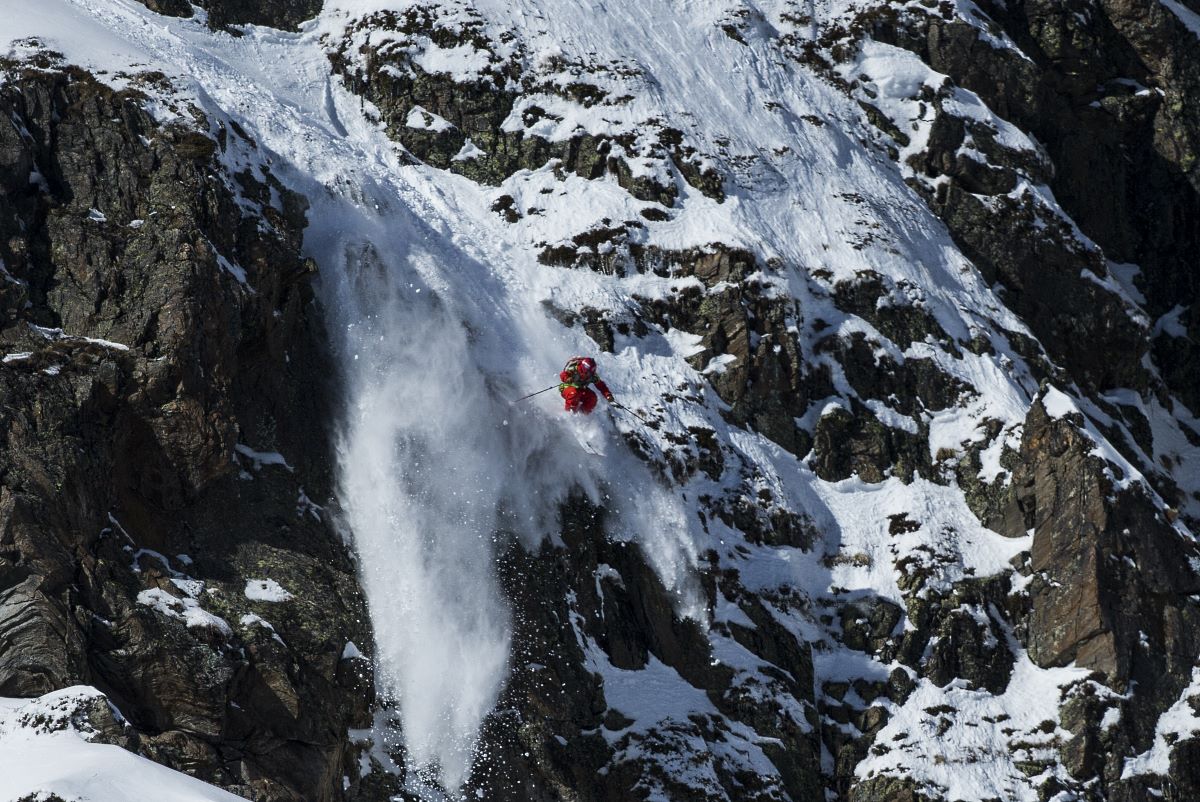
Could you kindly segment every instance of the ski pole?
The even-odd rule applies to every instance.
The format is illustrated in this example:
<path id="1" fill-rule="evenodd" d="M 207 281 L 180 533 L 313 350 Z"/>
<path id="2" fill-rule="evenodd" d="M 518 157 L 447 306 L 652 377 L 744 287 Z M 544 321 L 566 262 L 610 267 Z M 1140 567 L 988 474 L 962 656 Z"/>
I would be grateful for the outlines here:
<path id="1" fill-rule="evenodd" d="M 510 402 L 514 404 L 527 399 L 556 388 L 560 385 L 556 384 L 546 388 L 529 394 Z"/>
<path id="2" fill-rule="evenodd" d="M 652 428 L 653 428 L 650 422 L 639 414 L 619 403 L 614 401 L 612 405 L 617 408 L 625 411 Z"/>

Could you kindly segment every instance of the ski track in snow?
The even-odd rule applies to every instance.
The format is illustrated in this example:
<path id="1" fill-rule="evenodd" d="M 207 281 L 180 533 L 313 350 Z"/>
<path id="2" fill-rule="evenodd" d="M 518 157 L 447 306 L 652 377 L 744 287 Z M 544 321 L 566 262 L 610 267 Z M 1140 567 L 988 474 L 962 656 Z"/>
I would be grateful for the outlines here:
<path id="1" fill-rule="evenodd" d="M 788 508 L 807 513 L 828 537 L 809 554 L 788 547 L 733 549 L 742 536 L 714 520 L 702 527 L 692 500 L 721 487 L 701 477 L 681 491 L 664 489 L 620 441 L 630 430 L 666 450 L 667 440 L 626 416 L 595 422 L 607 444 L 603 460 L 582 452 L 576 439 L 598 436 L 560 418 L 553 392 L 513 406 L 509 400 L 551 383 L 566 357 L 595 349 L 588 337 L 550 320 L 541 304 L 618 310 L 668 290 L 672 280 L 643 275 L 625 279 L 540 265 L 534 241 L 558 242 L 604 219 L 637 219 L 638 204 L 612 181 L 556 180 L 549 170 L 518 173 L 497 190 L 424 166 L 406 166 L 364 103 L 332 79 L 321 38 L 380 8 L 405 9 L 405 0 L 330 0 L 321 16 L 295 35 L 251 26 L 241 38 L 210 31 L 200 21 L 160 18 L 131 0 L 42 0 L 36 12 L 13 14 L 6 39 L 35 35 L 119 86 L 115 73 L 132 65 L 163 70 L 210 116 L 236 120 L 259 144 L 231 146 L 226 162 L 258 169 L 263 164 L 311 202 L 305 248 L 321 267 L 321 287 L 347 389 L 339 442 L 341 500 L 372 611 L 381 689 L 397 701 L 409 758 L 421 777 L 455 792 L 469 775 L 479 727 L 498 695 L 507 672 L 512 625 L 492 568 L 496 549 L 513 536 L 529 546 L 555 536 L 557 505 L 572 486 L 616 512 L 610 536 L 637 539 L 685 614 L 708 618 L 694 577 L 698 555 L 713 548 L 751 590 L 793 586 L 819 597 L 838 589 L 901 599 L 893 567 L 894 549 L 933 543 L 945 558 L 934 584 L 1003 571 L 1029 539 L 1006 540 L 980 527 L 957 491 L 926 482 L 824 483 L 773 442 L 725 424 L 704 378 L 683 361 L 694 339 L 672 330 L 639 341 L 618 339 L 616 353 L 600 355 L 600 371 L 627 406 L 656 414 L 670 432 L 698 423 L 710 427 Z M 964 403 L 929 417 L 931 451 L 982 439 L 981 421 L 999 419 L 1010 434 L 1023 420 L 1037 387 L 1002 332 L 1029 333 L 992 293 L 888 159 L 850 136 L 859 113 L 852 101 L 783 58 L 763 35 L 735 44 L 716 24 L 733 5 L 718 0 L 619 2 L 563 1 L 548 15 L 532 0 L 479 0 L 474 5 L 494 30 L 516 30 L 532 64 L 555 52 L 637 66 L 637 95 L 627 108 L 563 112 L 588 130 L 661 117 L 728 164 L 742 159 L 721 205 L 682 184 L 680 206 L 670 220 L 649 226 L 648 242 L 668 248 L 700 247 L 714 241 L 748 248 L 785 266 L 769 280 L 800 302 L 804 315 L 822 316 L 844 330 L 874 331 L 813 294 L 806 272 L 823 267 L 837 282 L 865 268 L 922 290 L 926 308 L 951 337 L 963 342 L 984 331 L 997 353 L 954 356 L 917 342 L 896 359 L 927 357 L 976 390 Z M 877 44 L 858 67 L 896 74 L 880 103 L 938 77 L 909 55 Z M 1021 657 L 1029 708 L 1049 704 L 1063 677 L 1038 670 Z M 1012 791 L 1012 758 L 1002 765 L 958 793 L 971 800 Z M 506 224 L 490 207 L 500 193 L 549 205 L 544 214 Z M 637 703 L 636 682 L 589 648 L 589 659 L 628 707 Z M 936 705 L 939 693 L 969 707 L 970 693 L 923 687 L 905 709 Z M 888 536 L 886 515 L 909 513 L 922 528 L 898 541 Z M 661 399 L 684 385 L 696 389 L 709 406 Z M 467 71 L 475 62 L 433 53 L 428 64 Z M 817 672 L 844 670 L 850 657 L 817 656 Z M 654 685 L 667 694 L 675 672 L 655 664 Z M 880 403 L 875 414 L 897 426 L 915 425 Z M 740 660 L 732 641 L 713 637 L 718 655 Z M 167 102 L 151 102 L 160 120 L 175 114 Z M 866 555 L 828 568 L 824 557 Z M 822 3 L 822 15 L 837 16 L 842 4 Z M 822 127 L 803 122 L 808 115 L 836 122 Z M 854 393 L 835 370 L 840 392 Z"/>

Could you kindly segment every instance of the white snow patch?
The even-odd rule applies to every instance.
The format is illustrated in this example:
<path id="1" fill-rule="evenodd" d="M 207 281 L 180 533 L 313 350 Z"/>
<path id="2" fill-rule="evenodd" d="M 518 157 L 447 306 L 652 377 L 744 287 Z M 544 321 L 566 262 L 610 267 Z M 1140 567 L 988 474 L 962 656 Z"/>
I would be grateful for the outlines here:
<path id="1" fill-rule="evenodd" d="M 253 601 L 272 602 L 284 602 L 293 599 L 293 595 L 272 579 L 248 579 L 244 591 L 245 597 Z"/>
<path id="2" fill-rule="evenodd" d="M 257 626 L 268 630 L 271 634 L 274 640 L 283 645 L 287 645 L 277 633 L 273 625 L 259 616 L 253 613 L 246 613 L 239 620 L 240 625 L 247 628 Z"/>
<path id="3" fill-rule="evenodd" d="M 248 283 L 247 274 L 244 268 L 234 263 L 214 248 L 213 249 L 214 254 L 220 268 L 226 272 L 232 275 L 239 284 L 248 287 Z"/>
<path id="4" fill-rule="evenodd" d="M 710 359 L 701 372 L 704 375 L 717 375 L 722 374 L 732 365 L 738 361 L 736 356 L 727 353 L 718 355 Z"/>
<path id="5" fill-rule="evenodd" d="M 911 417 L 898 412 L 880 401 L 871 399 L 864 402 L 879 421 L 887 427 L 904 431 L 916 435 L 919 431 L 919 424 Z"/>
<path id="6" fill-rule="evenodd" d="M 673 328 L 665 332 L 665 338 L 675 355 L 685 359 L 703 352 L 704 348 L 701 336 Z"/>
<path id="7" fill-rule="evenodd" d="M 907 777 L 947 798 L 973 802 L 1001 798 L 1009 802 L 1037 802 L 1037 787 L 1017 765 L 1022 762 L 1041 761 L 1056 762 L 1055 740 L 1070 736 L 1058 728 L 1058 712 L 1064 687 L 1088 677 L 1089 671 L 1075 667 L 1039 669 L 1018 646 L 1016 663 L 1006 691 L 997 695 L 967 687 L 959 680 L 941 688 L 924 679 L 876 737 L 876 743 L 889 748 L 882 755 L 873 749 L 855 770 L 860 780 L 879 775 Z M 1050 732 L 1043 732 L 1043 722 L 1050 722 Z"/>
<path id="8" fill-rule="evenodd" d="M 906 602 L 897 582 L 897 572 L 905 567 L 930 574 L 922 592 L 945 591 L 962 578 L 988 576 L 1011 570 L 1010 559 L 1031 546 L 1032 537 L 1006 538 L 983 527 L 956 488 L 941 486 L 917 477 L 908 485 L 896 478 L 873 484 L 854 478 L 832 483 L 817 480 L 812 488 L 831 513 L 840 540 L 832 540 L 843 559 L 835 559 L 831 569 L 811 565 L 812 578 L 799 584 L 812 590 L 820 575 L 827 576 L 828 586 L 847 592 L 865 592 L 885 596 L 903 607 Z M 892 522 L 906 522 L 906 526 L 894 526 Z M 893 533 L 890 529 L 911 529 Z"/>
<path id="9" fill-rule="evenodd" d="M 473 160 L 486 155 L 485 151 L 478 147 L 469 138 L 452 158 L 452 161 L 459 162 L 464 161 Z"/>
<path id="10" fill-rule="evenodd" d="M 418 130 L 425 130 L 434 133 L 439 133 L 454 129 L 454 125 L 440 116 L 417 105 L 410 110 L 406 118 L 406 127 Z"/>
<path id="11" fill-rule="evenodd" d="M 1184 305 L 1178 304 L 1162 316 L 1155 322 L 1151 332 L 1151 337 L 1163 334 L 1176 338 L 1188 338 L 1188 331 L 1179 318 L 1188 310 Z"/>
<path id="12" fill-rule="evenodd" d="M 265 465 L 275 465 L 283 467 L 290 472 L 294 472 L 294 469 L 289 465 L 284 457 L 279 452 L 263 452 L 257 451 L 242 443 L 235 444 L 235 451 L 252 462 L 255 471 L 259 471 Z"/>
<path id="13" fill-rule="evenodd" d="M 1107 709 L 1101 719 L 1099 727 L 1101 732 L 1106 732 L 1119 724 L 1122 718 L 1121 711 L 1119 706 L 1114 706 Z"/>
<path id="14" fill-rule="evenodd" d="M 1042 400 L 1043 407 L 1051 418 L 1059 419 L 1072 415 L 1083 415 L 1075 400 L 1053 386 L 1049 386 Z"/>
<path id="15" fill-rule="evenodd" d="M 164 616 L 182 621 L 189 627 L 214 629 L 227 636 L 232 635 L 232 629 L 225 620 L 203 609 L 198 599 L 191 595 L 177 597 L 160 588 L 152 588 L 139 592 L 136 602 L 150 607 Z"/>
<path id="16" fill-rule="evenodd" d="M 1160 716 L 1155 728 L 1155 739 L 1150 749 L 1140 755 L 1126 759 L 1122 773 L 1123 779 L 1145 774 L 1168 775 L 1172 745 L 1179 740 L 1200 737 L 1200 713 L 1196 712 L 1200 704 L 1200 666 L 1192 669 L 1191 682 L 1182 692 L 1178 700 Z"/>
<path id="17" fill-rule="evenodd" d="M 103 339 L 67 334 L 60 328 L 50 328 L 30 324 L 30 329 L 49 341 L 56 341 L 63 340 L 89 343 L 112 349 L 123 351 L 130 351 L 129 346 L 119 343 Z"/>
<path id="18" fill-rule="evenodd" d="M 737 604 L 729 600 L 724 594 L 719 592 L 717 598 L 712 617 L 713 621 L 728 624 L 732 623 L 748 629 L 757 629 L 757 626 Z"/>
<path id="19" fill-rule="evenodd" d="M 240 798 L 189 776 L 172 770 L 117 746 L 92 742 L 96 735 L 75 711 L 99 698 L 107 701 L 103 694 L 90 686 L 73 686 L 31 699 L 0 699 L 0 763 L 5 768 L 0 773 L 0 798 L 7 800 L 29 797 L 41 799 L 54 794 L 69 800 L 119 800 L 123 802 L 237 802 Z M 109 706 L 119 723 L 124 719 L 109 701 Z"/>
<path id="20" fill-rule="evenodd" d="M 615 668 L 605 659 L 593 661 L 593 667 L 598 669 L 602 677 L 605 699 L 609 706 L 633 721 L 629 729 L 642 733 L 671 721 L 686 723 L 689 716 L 698 713 L 719 715 L 704 691 L 690 685 L 673 669 L 651 655 L 646 666 L 639 670 L 626 670 Z M 628 729 L 615 733 L 603 730 L 606 740 L 613 744 Z"/>

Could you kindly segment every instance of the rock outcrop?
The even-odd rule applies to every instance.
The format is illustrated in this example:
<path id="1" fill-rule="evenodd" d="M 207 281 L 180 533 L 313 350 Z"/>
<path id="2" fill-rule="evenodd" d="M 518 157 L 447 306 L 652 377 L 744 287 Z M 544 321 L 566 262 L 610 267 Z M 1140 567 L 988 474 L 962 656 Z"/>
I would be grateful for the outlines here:
<path id="1" fill-rule="evenodd" d="M 323 7 L 323 0 L 201 0 L 195 4 L 205 12 L 208 24 L 215 29 L 236 30 L 236 26 L 247 25 L 269 26 L 286 30 L 296 30 L 299 24 L 318 15 Z M 191 17 L 194 12 L 192 3 L 187 0 L 139 0 L 149 9 L 160 14 L 176 17 Z"/>
<path id="2" fill-rule="evenodd" d="M 265 800 L 334 799 L 341 794 L 348 729 L 368 717 L 370 680 L 363 660 L 347 657 L 346 642 L 371 643 L 352 563 L 322 504 L 332 495 L 327 423 L 331 411 L 320 322 L 308 283 L 314 267 L 299 255 L 306 203 L 251 166 L 236 175 L 224 166 L 256 148 L 234 125 L 205 120 L 160 126 L 144 108 L 146 96 L 136 88 L 116 92 L 75 68 L 7 66 L 0 92 L 0 277 L 5 293 L 0 328 L 0 695 L 28 696 L 85 683 L 103 690 L 134 727 L 127 748 L 250 797 Z"/>
<path id="3" fill-rule="evenodd" d="M 973 160 L 954 156 L 966 124 L 962 120 L 940 118 L 921 166 L 926 175 L 952 177 L 937 203 L 950 227 L 986 264 L 997 264 L 997 276 L 1013 293 L 1015 305 L 1046 303 L 1040 312 L 1030 307 L 1024 317 L 1037 327 L 1071 314 L 1079 326 L 1107 319 L 1105 332 L 1064 329 L 1038 331 L 1048 349 L 1073 348 L 1072 342 L 1105 342 L 1095 353 L 1112 354 L 1124 340 L 1122 364 L 1137 363 L 1137 337 L 1115 306 L 1085 287 L 1030 289 L 1030 282 L 1047 282 L 1067 272 L 1051 267 L 1070 257 L 1043 236 L 996 236 L 995 225 L 1018 226 L 1031 215 L 1015 208 L 1000 218 L 987 215 L 966 193 L 1008 193 L 1021 171 L 1046 183 L 1085 235 L 1100 246 L 1109 262 L 1139 266 L 1134 283 L 1145 296 L 1147 310 L 1155 321 L 1171 316 L 1178 326 L 1154 326 L 1152 346 L 1163 377 L 1193 410 L 1199 406 L 1195 351 L 1198 289 L 1190 263 L 1200 238 L 1200 179 L 1197 172 L 1200 42 L 1181 15 L 1161 2 L 1135 0 L 1103 3 L 1084 12 L 1071 4 L 1034 2 L 1015 7 L 985 2 L 986 25 L 1008 37 L 1017 47 L 995 47 L 980 27 L 953 16 L 915 15 L 875 27 L 874 35 L 918 53 L 929 66 L 981 97 L 994 112 L 1035 136 L 1045 150 L 1046 164 L 1032 173 L 993 145 L 990 160 L 1011 177 L 1001 186 L 987 188 L 962 173 Z M 1131 386 L 1131 376 L 1106 376 L 1098 363 L 1087 369 L 1103 385 Z M 988 243 L 1027 244 L 1034 253 L 997 249 L 988 255 Z M 1106 303 L 1109 313 L 1095 314 Z M 1021 277 L 1021 260 L 1029 265 Z"/>
<path id="4" fill-rule="evenodd" d="M 552 58 L 530 71 L 519 41 L 510 34 L 492 37 L 484 17 L 469 7 L 449 12 L 435 4 L 418 4 L 398 13 L 388 11 L 364 17 L 351 27 L 329 56 L 334 70 L 355 91 L 373 103 L 392 137 L 416 159 L 494 186 L 519 170 L 535 170 L 552 161 L 558 170 L 592 180 L 610 174 L 637 199 L 648 202 L 650 215 L 674 204 L 679 195 L 678 178 L 709 196 L 723 198 L 723 181 L 684 140 L 680 131 L 648 118 L 634 130 L 598 137 L 564 127 L 562 118 L 538 104 L 536 96 L 560 97 L 588 108 L 624 108 L 634 97 L 604 89 L 591 74 L 600 69 L 606 78 L 635 83 L 640 76 L 634 65 L 602 67 Z M 446 49 L 465 48 L 485 55 L 486 64 L 459 74 L 443 69 L 424 69 L 412 56 L 425 42 Z"/>

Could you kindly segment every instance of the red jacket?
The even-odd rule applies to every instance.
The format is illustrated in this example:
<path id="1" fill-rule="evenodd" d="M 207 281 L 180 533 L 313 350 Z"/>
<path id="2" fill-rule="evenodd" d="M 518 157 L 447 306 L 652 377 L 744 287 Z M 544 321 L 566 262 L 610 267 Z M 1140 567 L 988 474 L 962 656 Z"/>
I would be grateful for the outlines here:
<path id="1" fill-rule="evenodd" d="M 599 377 L 594 374 L 586 380 L 581 378 L 566 370 L 560 371 L 560 391 L 566 387 L 585 388 L 590 384 L 594 384 L 607 401 L 613 401 L 613 395 L 605 383 Z"/>

